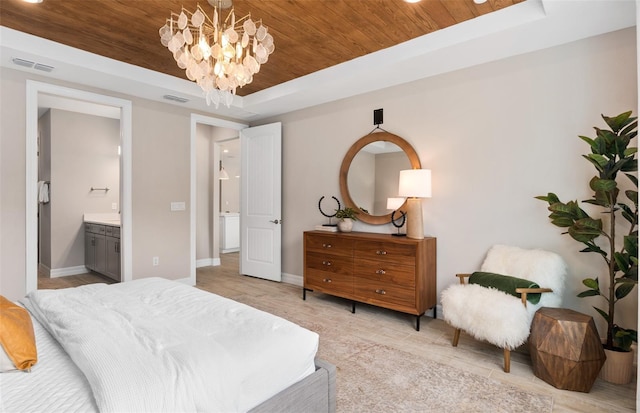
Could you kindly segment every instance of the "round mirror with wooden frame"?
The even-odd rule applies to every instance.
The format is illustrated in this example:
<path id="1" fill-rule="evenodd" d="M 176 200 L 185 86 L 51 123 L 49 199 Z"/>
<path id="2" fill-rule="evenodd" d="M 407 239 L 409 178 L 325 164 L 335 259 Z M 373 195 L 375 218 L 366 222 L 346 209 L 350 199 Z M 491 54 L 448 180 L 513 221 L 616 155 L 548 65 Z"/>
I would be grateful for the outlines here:
<path id="1" fill-rule="evenodd" d="M 404 139 L 394 134 L 384 131 L 371 133 L 361 138 L 353 144 L 344 157 L 340 170 L 339 182 L 341 194 L 346 207 L 352 208 L 359 212 L 357 219 L 363 222 L 376 225 L 385 224 L 391 222 L 391 211 L 386 209 L 386 202 L 388 197 L 397 197 L 398 187 L 399 171 L 403 169 L 421 169 L 421 164 L 419 158 L 414 148 Z M 406 211 L 406 202 L 398 209 Z"/>

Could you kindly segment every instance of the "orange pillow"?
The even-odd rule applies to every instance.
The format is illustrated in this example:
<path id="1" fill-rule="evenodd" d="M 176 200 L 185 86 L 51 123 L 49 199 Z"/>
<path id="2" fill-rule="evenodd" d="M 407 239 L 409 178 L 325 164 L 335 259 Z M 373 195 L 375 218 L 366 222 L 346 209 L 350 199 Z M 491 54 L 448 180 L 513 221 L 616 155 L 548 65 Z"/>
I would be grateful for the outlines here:
<path id="1" fill-rule="evenodd" d="M 16 368 L 20 370 L 29 370 L 37 361 L 37 352 L 33 327 L 29 313 L 23 308 L 6 299 L 6 298 L 0 295 L 0 344 Z"/>

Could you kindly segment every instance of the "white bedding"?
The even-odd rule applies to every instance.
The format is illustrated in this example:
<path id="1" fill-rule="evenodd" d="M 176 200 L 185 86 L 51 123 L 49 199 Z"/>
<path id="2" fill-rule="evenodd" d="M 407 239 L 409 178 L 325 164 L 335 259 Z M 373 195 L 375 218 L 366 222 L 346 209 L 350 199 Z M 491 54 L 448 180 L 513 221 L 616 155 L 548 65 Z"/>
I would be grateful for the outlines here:
<path id="1" fill-rule="evenodd" d="M 97 284 L 62 290 L 43 290 L 30 294 L 25 304 L 62 346 L 86 377 L 100 411 L 246 411 L 313 372 L 318 339 L 316 334 L 283 319 L 236 302 L 179 283 L 156 278 L 111 285 Z M 2 394 L 11 376 L 2 375 Z M 31 374 L 38 374 L 39 361 Z"/>
<path id="2" fill-rule="evenodd" d="M 19 371 L 0 374 L 0 412 L 40 412 L 91 413 L 98 412 L 89 384 L 83 374 L 74 364 L 66 353 L 37 320 L 32 318 L 39 360 L 30 373 Z"/>

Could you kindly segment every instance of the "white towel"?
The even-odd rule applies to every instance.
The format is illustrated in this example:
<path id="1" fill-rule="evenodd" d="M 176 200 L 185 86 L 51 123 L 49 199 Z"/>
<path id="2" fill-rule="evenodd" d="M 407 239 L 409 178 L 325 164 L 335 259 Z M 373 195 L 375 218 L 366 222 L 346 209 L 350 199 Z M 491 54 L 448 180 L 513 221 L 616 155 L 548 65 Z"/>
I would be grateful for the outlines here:
<path id="1" fill-rule="evenodd" d="M 38 199 L 40 203 L 48 203 L 49 201 L 49 183 L 48 183 L 44 181 L 39 181 L 38 184 Z"/>

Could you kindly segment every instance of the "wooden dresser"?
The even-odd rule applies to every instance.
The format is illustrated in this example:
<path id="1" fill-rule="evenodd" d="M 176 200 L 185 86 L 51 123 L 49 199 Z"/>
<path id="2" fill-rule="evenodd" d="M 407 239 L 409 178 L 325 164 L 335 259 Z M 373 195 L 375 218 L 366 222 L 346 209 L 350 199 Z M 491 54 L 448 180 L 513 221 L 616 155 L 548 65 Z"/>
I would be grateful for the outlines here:
<path id="1" fill-rule="evenodd" d="M 304 235 L 304 278 L 303 299 L 306 299 L 306 291 L 317 291 L 352 300 L 352 312 L 355 312 L 355 302 L 361 302 L 398 311 L 416 316 L 416 331 L 420 326 L 420 317 L 429 309 L 433 308 L 435 319 L 436 293 L 436 238 L 426 238 L 418 240 L 386 234 L 366 233 L 362 232 L 334 233 L 319 231 L 306 231 Z"/>

